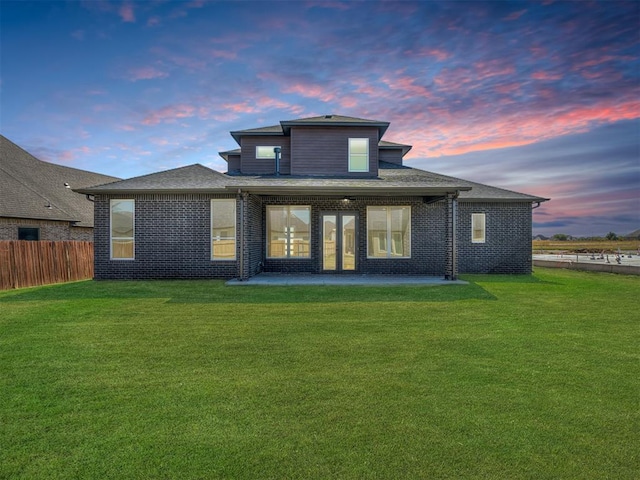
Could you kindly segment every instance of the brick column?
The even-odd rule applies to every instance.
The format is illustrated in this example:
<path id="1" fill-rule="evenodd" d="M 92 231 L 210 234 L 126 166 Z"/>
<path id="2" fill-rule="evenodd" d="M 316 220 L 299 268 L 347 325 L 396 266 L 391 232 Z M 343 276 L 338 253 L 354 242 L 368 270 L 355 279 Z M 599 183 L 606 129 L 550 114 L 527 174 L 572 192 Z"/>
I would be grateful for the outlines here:
<path id="1" fill-rule="evenodd" d="M 448 193 L 446 199 L 446 210 L 447 214 L 446 227 L 446 237 L 445 279 L 448 280 L 456 280 L 458 272 L 457 259 L 457 233 L 456 229 L 457 223 L 457 200 L 458 192 L 454 193 Z"/>
<path id="2" fill-rule="evenodd" d="M 249 195 L 246 193 L 238 194 L 239 216 L 238 224 L 240 228 L 238 235 L 239 248 L 240 248 L 238 265 L 240 281 L 247 280 L 250 276 L 250 258 L 247 232 L 249 227 L 248 216 L 248 199 Z"/>

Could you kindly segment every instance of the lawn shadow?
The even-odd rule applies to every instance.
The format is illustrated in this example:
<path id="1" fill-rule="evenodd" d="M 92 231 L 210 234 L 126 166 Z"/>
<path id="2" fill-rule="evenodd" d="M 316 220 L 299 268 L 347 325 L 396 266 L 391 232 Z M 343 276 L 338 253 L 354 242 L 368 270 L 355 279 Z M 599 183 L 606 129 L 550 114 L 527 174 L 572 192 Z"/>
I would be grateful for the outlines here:
<path id="1" fill-rule="evenodd" d="M 156 280 L 134 281 L 87 281 L 0 292 L 0 303 L 17 302 L 44 302 L 51 301 L 164 299 L 166 303 L 201 304 L 221 303 L 230 304 L 321 303 L 356 302 L 450 302 L 468 300 L 496 300 L 496 297 L 472 280 L 464 279 L 470 282 L 466 285 L 420 286 L 295 286 L 286 287 L 248 286 L 240 288 L 225 286 L 222 280 Z"/>

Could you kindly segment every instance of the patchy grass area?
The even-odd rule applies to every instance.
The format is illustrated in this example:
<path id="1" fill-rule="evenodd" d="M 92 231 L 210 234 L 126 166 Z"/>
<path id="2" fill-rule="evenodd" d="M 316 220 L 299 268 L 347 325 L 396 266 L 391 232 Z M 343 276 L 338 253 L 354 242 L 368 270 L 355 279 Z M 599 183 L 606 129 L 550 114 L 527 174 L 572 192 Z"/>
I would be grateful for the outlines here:
<path id="1" fill-rule="evenodd" d="M 437 287 L 256 287 L 230 288 L 219 282 L 83 282 L 0 293 L 0 478 L 24 479 L 79 478 L 221 478 L 252 479 L 369 478 L 632 479 L 640 472 L 638 406 L 639 391 L 639 278 L 561 270 L 538 269 L 534 276 L 465 276 L 472 284 Z"/>

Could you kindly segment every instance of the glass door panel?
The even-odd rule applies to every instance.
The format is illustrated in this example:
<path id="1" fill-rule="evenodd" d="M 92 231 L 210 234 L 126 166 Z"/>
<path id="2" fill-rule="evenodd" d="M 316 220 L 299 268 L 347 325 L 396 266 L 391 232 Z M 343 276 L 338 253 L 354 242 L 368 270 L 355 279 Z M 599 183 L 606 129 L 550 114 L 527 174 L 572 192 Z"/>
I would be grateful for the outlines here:
<path id="1" fill-rule="evenodd" d="M 357 218 L 355 213 L 347 212 L 343 213 L 338 212 L 334 213 L 327 213 L 322 215 L 322 267 L 323 271 L 356 271 L 357 243 L 357 231 L 356 226 Z"/>
<path id="2" fill-rule="evenodd" d="M 351 271 L 355 270 L 355 245 L 356 227 L 355 229 L 356 220 L 355 215 L 342 214 L 341 216 L 342 238 L 342 269 Z"/>
<path id="3" fill-rule="evenodd" d="M 335 271 L 337 268 L 337 239 L 336 235 L 337 229 L 337 215 L 323 215 L 323 239 L 322 243 L 323 253 L 323 270 L 328 271 Z"/>

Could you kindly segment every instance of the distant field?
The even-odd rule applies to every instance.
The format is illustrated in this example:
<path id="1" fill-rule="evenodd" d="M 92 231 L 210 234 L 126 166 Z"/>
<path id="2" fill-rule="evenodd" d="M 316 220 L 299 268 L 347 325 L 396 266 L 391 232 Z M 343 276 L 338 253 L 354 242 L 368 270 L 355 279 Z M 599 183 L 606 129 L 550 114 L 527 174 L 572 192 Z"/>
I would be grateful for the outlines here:
<path id="1" fill-rule="evenodd" d="M 559 251 L 583 253 L 592 252 L 600 252 L 604 250 L 606 254 L 617 252 L 619 248 L 621 251 L 636 252 L 640 247 L 640 240 L 599 241 L 577 240 L 560 241 L 548 240 L 534 240 L 532 248 L 533 253 L 555 252 Z"/>

